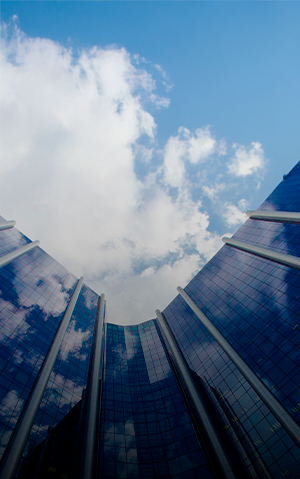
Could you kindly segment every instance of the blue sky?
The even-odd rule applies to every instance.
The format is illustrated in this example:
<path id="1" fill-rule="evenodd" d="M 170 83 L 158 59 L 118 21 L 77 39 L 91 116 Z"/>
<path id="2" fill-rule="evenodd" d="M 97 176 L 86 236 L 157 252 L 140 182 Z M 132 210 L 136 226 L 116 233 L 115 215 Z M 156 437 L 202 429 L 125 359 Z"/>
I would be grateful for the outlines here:
<path id="1" fill-rule="evenodd" d="M 3 216 L 16 219 L 20 228 L 33 239 L 41 238 L 43 247 L 78 275 L 84 272 L 88 283 L 100 293 L 104 288 L 111 305 L 111 322 L 138 322 L 150 318 L 157 307 L 163 309 L 175 294 L 176 283 L 183 286 L 221 245 L 221 235 L 233 233 L 243 222 L 246 209 L 255 209 L 299 159 L 299 89 L 300 3 L 293 2 L 5 2 L 1 3 L 4 41 L 2 114 L 4 146 L 4 161 L 0 173 L 1 185 L 7 185 L 14 177 L 15 193 L 13 200 L 8 189 L 2 187 Z M 139 301 L 128 299 L 134 290 Z"/>

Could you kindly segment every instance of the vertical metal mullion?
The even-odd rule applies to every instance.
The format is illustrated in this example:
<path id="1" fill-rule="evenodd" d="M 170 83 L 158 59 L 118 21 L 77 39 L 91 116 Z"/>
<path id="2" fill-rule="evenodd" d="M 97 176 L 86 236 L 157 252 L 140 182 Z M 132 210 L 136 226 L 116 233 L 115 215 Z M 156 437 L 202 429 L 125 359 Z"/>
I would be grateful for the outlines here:
<path id="1" fill-rule="evenodd" d="M 197 415 L 198 420 L 206 434 L 207 440 L 209 441 L 211 448 L 223 474 L 225 479 L 235 479 L 236 477 L 226 453 L 220 441 L 214 426 L 207 412 L 201 397 L 194 383 L 187 366 L 184 361 L 167 323 L 162 313 L 156 309 L 156 313 L 160 327 L 164 333 L 171 351 L 175 365 L 183 379 L 186 391 L 188 395 L 188 399 Z"/>
<path id="2" fill-rule="evenodd" d="M 96 319 L 94 348 L 92 358 L 90 382 L 89 386 L 87 410 L 86 423 L 84 438 L 83 451 L 80 477 L 83 479 L 94 479 L 94 472 L 98 424 L 99 402 L 99 385 L 100 371 L 102 352 L 102 337 L 104 318 L 104 313 L 105 295 L 101 294 L 98 303 L 97 315 Z"/>

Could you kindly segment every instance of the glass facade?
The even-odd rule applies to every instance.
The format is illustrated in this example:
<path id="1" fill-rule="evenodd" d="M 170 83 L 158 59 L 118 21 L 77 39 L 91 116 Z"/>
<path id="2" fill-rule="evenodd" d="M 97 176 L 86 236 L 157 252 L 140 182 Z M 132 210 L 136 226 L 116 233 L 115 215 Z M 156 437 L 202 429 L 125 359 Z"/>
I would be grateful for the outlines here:
<path id="1" fill-rule="evenodd" d="M 76 284 L 76 278 L 40 248 L 36 248 L 22 256 L 0 269 L 0 365 L 1 369 L 0 380 L 1 405 L 0 416 L 0 451 L 2 455 L 36 379 L 38 373 L 48 351 L 62 317 Z M 27 238 L 14 228 L 9 230 L 0 231 L 0 236 L 3 241 L 3 255 L 30 242 Z"/>
<path id="2" fill-rule="evenodd" d="M 89 361 L 92 343 L 95 317 L 98 297 L 91 289 L 84 285 L 78 299 L 72 316 L 52 372 L 33 427 L 30 436 L 29 443 L 39 444 L 47 435 L 49 428 L 54 426 L 65 417 L 70 410 L 81 400 L 83 390 L 87 384 L 89 365 Z"/>
<path id="3" fill-rule="evenodd" d="M 149 321 L 140 325 L 123 327 L 107 324 L 106 343 L 105 371 L 103 384 L 100 451 L 100 478 L 179 478 L 211 478 L 208 467 L 179 386 L 154 321 Z"/>
<path id="4" fill-rule="evenodd" d="M 92 478 L 82 479 L 145 478 L 203 478 L 226 479 L 226 471 L 214 466 L 218 459 L 211 447 L 201 419 L 190 400 L 188 387 L 181 375 L 158 321 L 154 319 L 134 326 L 122 326 L 104 323 L 99 396 L 97 400 L 97 429 Z M 186 286 L 185 291 L 250 368 L 294 419 L 296 424 L 300 424 L 300 270 L 263 258 L 225 244 L 221 249 Z M 236 477 L 243 479 L 300 478 L 300 451 L 285 429 L 182 297 L 178 295 L 162 312 L 177 349 L 186 367 Z M 1 474 L 22 418 L 28 414 L 25 408 L 33 395 L 45 361 L 77 284 L 77 278 L 37 246 L 0 269 L 0 455 L 2 459 L 0 479 L 10 479 Z M 87 439 L 86 419 L 90 405 L 90 379 L 95 347 L 95 323 L 100 297 L 84 283 L 75 305 L 27 439 L 22 446 L 16 472 L 11 476 L 20 479 L 81 479 L 84 445 Z M 233 235 L 234 239 L 300 257 L 300 223 L 250 219 Z M 266 211 L 300 212 L 300 162 L 294 168 L 259 208 Z M 0 230 L 0 257 L 12 252 L 31 241 L 15 228 Z"/>
<path id="5" fill-rule="evenodd" d="M 225 245 L 190 282 L 184 290 L 209 319 L 294 418 L 300 423 L 300 335 L 300 271 Z M 300 452 L 280 425 L 223 351 L 182 298 L 178 296 L 163 312 L 191 369 L 210 387 L 219 390 L 219 394 L 231 407 L 236 420 L 248 434 L 269 471 L 275 477 L 300 477 Z M 296 256 L 300 254 L 300 225 L 249 219 L 232 238 Z M 300 162 L 287 176 L 263 204 L 260 209 L 284 211 L 300 211 Z M 224 426 L 227 437 L 234 428 Z M 227 448 L 233 448 L 227 438 L 224 442 Z"/>

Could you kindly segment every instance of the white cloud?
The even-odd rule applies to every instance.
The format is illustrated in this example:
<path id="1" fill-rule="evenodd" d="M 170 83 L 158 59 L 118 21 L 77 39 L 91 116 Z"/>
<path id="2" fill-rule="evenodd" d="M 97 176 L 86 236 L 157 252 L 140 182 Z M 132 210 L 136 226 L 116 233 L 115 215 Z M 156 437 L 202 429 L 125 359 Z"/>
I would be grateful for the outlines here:
<path id="1" fill-rule="evenodd" d="M 155 94 L 151 94 L 150 99 L 151 97 L 152 102 L 159 108 L 162 107 L 168 107 L 170 103 L 170 100 L 167 98 L 159 96 Z"/>
<path id="2" fill-rule="evenodd" d="M 227 151 L 227 144 L 225 140 L 226 139 L 221 139 L 218 144 L 218 154 L 219 156 L 223 156 L 226 155 Z"/>
<path id="3" fill-rule="evenodd" d="M 185 141 L 180 140 L 179 137 L 170 137 L 167 143 L 165 148 L 164 159 L 164 178 L 166 183 L 173 187 L 181 187 L 185 177 L 185 167 L 183 158 L 186 153 L 186 145 Z"/>
<path id="4" fill-rule="evenodd" d="M 209 127 L 201 128 L 197 129 L 194 135 L 187 129 L 181 126 L 178 130 L 178 135 L 175 137 L 170 137 L 165 147 L 164 162 L 164 176 L 165 182 L 171 186 L 180 188 L 183 186 L 186 174 L 186 162 L 193 164 L 201 163 L 209 158 L 211 158 L 214 153 L 223 154 L 225 150 L 224 141 L 222 140 L 218 143 L 212 135 L 210 131 Z"/>
<path id="5" fill-rule="evenodd" d="M 167 73 L 159 64 L 155 64 L 154 66 L 156 69 L 161 75 L 164 80 L 162 83 L 164 85 L 166 92 L 168 92 L 172 89 L 174 85 L 171 83 Z"/>
<path id="6" fill-rule="evenodd" d="M 250 148 L 247 148 L 236 144 L 232 144 L 235 149 L 235 154 L 228 166 L 229 172 L 237 177 L 245 177 L 249 175 L 257 174 L 262 175 L 265 170 L 266 160 L 262 146 L 259 142 L 252 142 Z"/>
<path id="7" fill-rule="evenodd" d="M 12 38 L 4 42 L 1 61 L 2 79 L 1 105 L 3 114 L 1 179 L 0 200 L 4 206 L 3 215 L 17 220 L 17 226 L 32 239 L 40 238 L 42 247 L 77 276 L 84 275 L 86 281 L 97 293 L 106 292 L 109 321 L 120 323 L 141 322 L 152 317 L 156 308 L 163 309 L 176 294 L 176 285 L 185 285 L 192 276 L 222 245 L 221 236 L 208 232 L 209 216 L 203 209 L 200 199 L 192 199 L 191 187 L 197 184 L 189 175 L 189 168 L 198 168 L 204 161 L 207 166 L 226 152 L 225 140 L 216 141 L 208 127 L 196 130 L 195 135 L 185 128 L 180 128 L 177 136 L 170 137 L 165 146 L 162 166 L 157 166 L 159 154 L 155 147 L 156 124 L 154 118 L 146 109 L 147 101 L 160 106 L 167 106 L 167 101 L 157 95 L 155 81 L 139 64 L 147 64 L 146 60 L 137 55 L 133 60 L 125 49 L 111 48 L 94 48 L 75 53 L 52 41 L 38 38 L 30 39 L 16 31 Z M 139 157 L 149 169 L 143 180 L 139 180 L 135 170 Z M 245 152 L 246 157 L 259 156 L 260 149 L 254 146 L 250 152 L 243 147 L 237 148 L 236 157 L 240 158 L 239 151 Z M 169 187 L 178 188 L 177 197 L 170 196 Z M 85 339 L 80 331 L 78 346 Z"/>
<path id="8" fill-rule="evenodd" d="M 246 199 L 242 198 L 243 199 L 239 200 L 238 205 L 241 211 L 245 211 L 248 207 L 248 201 L 247 203 Z"/>
<path id="9" fill-rule="evenodd" d="M 136 145 L 134 153 L 136 157 L 136 158 L 140 159 L 143 163 L 148 164 L 149 164 L 152 158 L 153 158 L 154 150 L 153 148 L 148 148 L 143 145 Z"/>
<path id="10" fill-rule="evenodd" d="M 225 190 L 226 190 L 226 184 L 224 183 L 217 183 L 213 186 L 208 186 L 204 185 L 202 188 L 203 194 L 208 197 L 212 200 L 221 192 Z"/>
<path id="11" fill-rule="evenodd" d="M 195 136 L 190 138 L 190 144 L 188 149 L 189 157 L 190 162 L 195 164 L 200 162 L 206 159 L 214 153 L 216 148 L 217 142 L 212 136 L 210 132 L 209 128 L 201 129 L 196 129 Z"/>
<path id="12" fill-rule="evenodd" d="M 235 226 L 245 222 L 248 218 L 246 214 L 240 210 L 237 206 L 233 205 L 234 204 L 227 203 L 225 207 L 224 216 L 228 225 L 231 226 Z M 243 207 L 243 202 L 239 202 Z"/>
<path id="13" fill-rule="evenodd" d="M 157 64 L 154 65 L 155 67 L 161 74 L 164 78 L 167 78 L 167 75 L 163 68 L 162 69 L 161 65 Z"/>
<path id="14" fill-rule="evenodd" d="M 142 271 L 141 275 L 139 276 L 142 278 L 146 278 L 144 277 L 150 276 L 154 274 L 155 274 L 157 269 L 153 267 L 150 267 Z"/>

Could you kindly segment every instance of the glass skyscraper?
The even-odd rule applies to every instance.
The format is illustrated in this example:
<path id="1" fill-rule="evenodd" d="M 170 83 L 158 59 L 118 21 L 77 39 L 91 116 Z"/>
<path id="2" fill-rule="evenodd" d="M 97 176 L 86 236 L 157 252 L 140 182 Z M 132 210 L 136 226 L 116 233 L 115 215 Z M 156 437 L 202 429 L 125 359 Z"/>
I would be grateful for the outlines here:
<path id="1" fill-rule="evenodd" d="M 104 295 L 100 296 L 72 274 L 14 227 L 14 223 L 0 218 L 0 392 L 1 479 L 112 479 L 116 478 L 207 479 L 300 478 L 300 161 L 257 210 L 248 212 L 249 218 L 232 238 L 224 238 L 224 245 L 216 254 L 162 312 L 157 310 L 156 318 L 133 326 L 122 326 L 105 322 L 106 305 Z"/>

